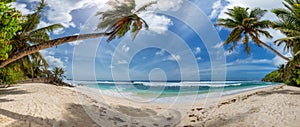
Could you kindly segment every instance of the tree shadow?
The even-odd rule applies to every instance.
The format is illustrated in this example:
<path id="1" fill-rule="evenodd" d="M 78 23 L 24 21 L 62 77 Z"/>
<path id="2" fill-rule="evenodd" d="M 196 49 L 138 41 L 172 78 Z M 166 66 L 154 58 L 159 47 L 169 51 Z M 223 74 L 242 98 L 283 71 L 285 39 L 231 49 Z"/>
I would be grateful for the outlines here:
<path id="1" fill-rule="evenodd" d="M 0 98 L 1 96 L 10 95 L 25 94 L 30 93 L 27 91 L 23 90 L 19 90 L 16 88 L 0 88 Z"/>
<path id="2" fill-rule="evenodd" d="M 0 103 L 13 101 L 15 100 L 9 99 L 4 99 L 0 98 Z"/>
<path id="3" fill-rule="evenodd" d="M 73 104 L 69 104 L 65 107 L 66 111 L 63 113 L 63 117 L 60 119 L 52 119 L 35 116 L 30 115 L 26 115 L 13 112 L 0 108 L 0 114 L 13 119 L 17 120 L 7 126 L 12 127 L 28 126 L 39 127 L 82 127 L 117 126 L 131 127 L 134 126 L 160 126 L 167 127 L 174 126 L 180 121 L 181 117 L 179 114 L 173 113 L 177 115 L 172 116 L 158 115 L 154 110 L 141 108 L 143 109 L 129 107 L 125 106 L 121 106 L 114 108 L 110 106 L 101 104 L 101 106 L 95 105 L 82 105 L 71 103 Z M 126 111 L 129 110 L 127 113 L 121 112 L 119 111 Z M 135 116 L 130 116 L 127 114 L 133 114 Z M 141 112 L 139 113 L 133 113 L 135 112 Z"/>
<path id="4" fill-rule="evenodd" d="M 114 107 L 108 106 L 110 105 L 101 104 L 101 106 L 94 105 L 90 106 L 84 105 L 82 107 L 97 124 L 104 126 L 117 126 L 126 127 L 145 126 L 143 127 L 152 126 L 157 126 L 168 127 L 175 126 L 179 123 L 181 119 L 181 115 L 180 112 L 174 110 L 168 109 L 168 112 L 164 114 L 164 113 L 161 114 L 151 109 L 145 108 L 135 108 L 130 106 L 118 105 Z"/>
<path id="5" fill-rule="evenodd" d="M 58 119 L 53 119 L 45 118 L 34 116 L 21 114 L 13 112 L 3 109 L 0 108 L 0 114 L 13 119 L 16 120 L 16 121 L 6 126 L 13 127 L 27 126 L 29 127 L 33 126 L 34 127 L 86 127 L 99 127 L 92 119 L 88 119 L 89 117 L 84 111 L 82 107 L 82 106 L 75 104 L 71 104 L 66 107 L 66 108 L 68 112 L 64 113 L 63 115 L 63 119 L 57 120 Z"/>
<path id="6" fill-rule="evenodd" d="M 266 96 L 274 94 L 283 94 L 296 95 L 300 95 L 300 91 L 294 90 L 288 90 L 284 89 L 282 90 L 278 90 L 274 91 L 276 90 L 268 91 L 262 91 L 257 93 L 258 96 Z"/>

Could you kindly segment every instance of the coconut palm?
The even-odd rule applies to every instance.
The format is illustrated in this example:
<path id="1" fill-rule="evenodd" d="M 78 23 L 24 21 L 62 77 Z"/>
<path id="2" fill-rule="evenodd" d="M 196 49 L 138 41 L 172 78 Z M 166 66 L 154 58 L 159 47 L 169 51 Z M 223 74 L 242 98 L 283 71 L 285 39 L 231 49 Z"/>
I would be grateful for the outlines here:
<path id="1" fill-rule="evenodd" d="M 7 60 L 3 61 L 0 62 L 0 68 L 1 68 L 12 62 L 24 57 L 25 56 L 38 52 L 40 50 L 48 48 L 62 44 L 68 42 L 87 39 L 92 38 L 97 38 L 101 37 L 108 36 L 108 42 L 116 38 L 117 37 L 119 38 L 124 36 L 129 30 L 132 34 L 133 39 L 134 39 L 138 32 L 142 29 L 144 23 L 145 28 L 148 29 L 148 26 L 144 20 L 138 16 L 139 13 L 146 10 L 148 7 L 156 3 L 157 2 L 149 2 L 151 3 L 145 5 L 138 9 L 134 9 L 136 8 L 135 0 L 129 0 L 129 2 L 127 3 L 117 4 L 113 5 L 113 9 L 106 12 L 101 12 L 97 13 L 97 16 L 100 16 L 103 21 L 98 25 L 98 29 L 105 29 L 105 32 L 101 33 L 97 33 L 78 35 L 64 37 L 48 41 L 34 45 L 31 46 L 21 51 L 14 54 L 11 54 L 9 58 Z"/>
<path id="2" fill-rule="evenodd" d="M 284 76 L 286 83 L 292 85 L 296 85 L 300 83 L 300 53 L 300 1 L 298 0 L 285 0 L 285 2 L 283 2 L 284 8 L 273 9 L 272 11 L 279 19 L 279 21 L 275 22 L 274 23 L 273 28 L 279 30 L 284 34 L 286 35 L 286 37 L 276 40 L 274 43 L 278 45 L 278 46 L 283 45 L 285 46 L 285 50 L 290 52 L 293 56 L 291 60 L 285 66 Z"/>
<path id="3" fill-rule="evenodd" d="M 273 28 L 280 30 L 281 32 L 287 36 L 287 37 L 276 40 L 275 42 L 279 47 L 281 44 L 285 44 L 285 49 L 289 51 L 291 51 L 291 53 L 296 54 L 300 49 L 300 1 L 298 0 L 285 0 L 284 4 L 285 8 L 283 8 L 273 9 L 272 11 L 279 19 L 279 21 L 275 22 Z"/>
<path id="4" fill-rule="evenodd" d="M 62 75 L 66 72 L 62 69 L 64 68 L 58 67 L 54 67 L 52 71 L 52 73 L 54 77 L 54 82 L 59 83 L 61 82 L 64 77 L 64 75 Z"/>
<path id="5" fill-rule="evenodd" d="M 41 71 L 42 67 L 46 68 L 45 67 L 41 59 L 36 58 L 32 60 L 31 63 L 31 68 L 30 66 L 31 70 L 31 77 L 33 82 L 36 75 L 37 77 L 41 75 L 42 73 L 42 69 Z"/>
<path id="6" fill-rule="evenodd" d="M 223 18 L 218 19 L 216 25 L 221 26 L 228 28 L 232 30 L 230 34 L 224 43 L 224 45 L 232 44 L 228 51 L 232 51 L 235 46 L 236 46 L 238 42 L 243 41 L 241 42 L 245 45 L 245 49 L 249 54 L 251 50 L 249 44 L 249 40 L 251 39 L 258 47 L 263 46 L 275 53 L 275 54 L 288 61 L 290 60 L 290 59 L 284 56 L 267 44 L 263 42 L 259 39 L 262 35 L 268 38 L 272 38 L 271 34 L 268 31 L 264 30 L 270 27 L 272 23 L 268 20 L 261 20 L 261 17 L 268 11 L 257 8 L 249 11 L 249 8 L 237 7 L 232 8 L 234 9 L 228 9 L 226 13 L 226 14 L 230 17 L 225 19 Z"/>
<path id="7" fill-rule="evenodd" d="M 35 12 L 32 14 L 27 15 L 23 17 L 23 21 L 21 24 L 22 29 L 17 32 L 16 33 L 11 41 L 12 47 L 13 47 L 12 51 L 10 55 L 12 55 L 17 52 L 25 49 L 35 44 L 39 44 L 50 40 L 50 35 L 49 37 L 48 32 L 54 32 L 52 31 L 58 28 L 62 28 L 63 26 L 59 24 L 55 24 L 48 26 L 40 28 L 38 28 L 38 24 L 40 23 L 41 14 L 43 9 L 46 5 L 44 0 L 42 0 L 38 7 L 37 7 Z M 20 64 L 22 69 L 27 69 L 31 67 L 27 64 L 29 64 L 31 60 L 37 59 L 41 60 L 41 62 L 47 69 L 48 65 L 48 64 L 42 55 L 38 52 L 35 53 L 27 56 L 15 62 L 21 63 Z"/>

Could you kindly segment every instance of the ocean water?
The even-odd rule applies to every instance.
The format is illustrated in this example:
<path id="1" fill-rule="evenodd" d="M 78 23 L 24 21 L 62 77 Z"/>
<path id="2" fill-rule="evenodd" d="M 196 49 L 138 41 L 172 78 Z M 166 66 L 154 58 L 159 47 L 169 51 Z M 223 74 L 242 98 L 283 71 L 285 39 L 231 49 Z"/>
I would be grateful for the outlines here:
<path id="1" fill-rule="evenodd" d="M 77 81 L 76 84 L 82 84 L 83 86 L 99 90 L 104 93 L 109 94 L 113 93 L 113 95 L 118 95 L 118 93 L 123 93 L 118 96 L 128 95 L 143 98 L 163 98 L 172 97 L 185 96 L 196 95 L 201 98 L 207 97 L 207 94 L 217 92 L 223 95 L 227 95 L 234 94 L 255 89 L 279 85 L 279 83 L 264 82 L 256 81 L 210 81 L 176 82 L 152 82 L 144 81 L 124 82 L 102 81 L 93 82 L 85 81 Z"/>

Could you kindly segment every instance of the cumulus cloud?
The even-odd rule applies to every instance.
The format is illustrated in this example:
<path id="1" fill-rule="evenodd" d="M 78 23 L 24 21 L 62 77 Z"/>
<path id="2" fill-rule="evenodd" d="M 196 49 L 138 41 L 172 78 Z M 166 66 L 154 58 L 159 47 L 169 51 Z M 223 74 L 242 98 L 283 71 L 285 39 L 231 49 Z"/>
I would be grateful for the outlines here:
<path id="1" fill-rule="evenodd" d="M 44 57 L 46 61 L 47 61 L 50 66 L 50 68 L 55 67 L 60 67 L 65 68 L 64 62 L 63 62 L 64 60 L 60 59 L 62 58 L 58 58 L 54 56 L 55 54 L 55 52 L 47 50 L 41 50 L 40 52 Z M 67 61 L 68 59 L 69 58 L 65 58 L 65 61 Z"/>
<path id="2" fill-rule="evenodd" d="M 222 4 L 222 0 L 218 0 L 213 4 L 212 9 L 213 9 L 209 17 L 212 19 L 216 18 L 219 14 L 222 8 L 223 9 L 224 8 Z"/>
<path id="3" fill-rule="evenodd" d="M 47 0 L 47 11 L 44 12 L 45 17 L 45 21 L 47 21 L 47 23 L 40 23 L 43 24 L 39 26 L 46 26 L 46 25 L 59 23 L 61 24 L 66 28 L 72 27 L 76 28 L 77 27 L 74 22 L 74 18 L 71 12 L 82 9 L 90 7 L 96 7 L 99 9 L 97 10 L 105 11 L 111 8 L 112 7 L 105 5 L 107 4 L 109 0 L 68 0 L 59 1 L 55 0 Z M 158 4 L 153 5 L 150 10 L 144 13 L 140 14 L 140 16 L 148 22 L 150 27 L 150 30 L 158 33 L 162 33 L 166 31 L 167 31 L 169 26 L 172 25 L 172 21 L 167 17 L 166 16 L 158 15 L 154 13 L 154 10 L 158 10 L 157 9 L 165 11 L 176 8 L 179 8 L 182 2 L 182 0 L 158 0 Z M 29 10 L 29 5 L 40 1 L 38 0 L 17 0 L 17 2 L 13 3 L 13 6 L 17 8 L 23 12 L 23 14 L 27 14 L 32 13 L 32 10 Z M 137 8 L 141 7 L 141 6 L 155 0 L 136 0 Z M 60 34 L 64 32 L 64 31 L 60 29 L 59 31 L 56 31 L 56 34 Z M 125 0 L 118 0 L 121 2 L 127 1 Z"/>
<path id="4" fill-rule="evenodd" d="M 73 17 L 71 14 L 72 11 L 85 8 L 88 7 L 98 5 L 103 5 L 108 1 L 106 0 L 78 0 L 74 2 L 73 0 L 65 0 L 61 1 L 53 0 L 47 0 L 48 7 L 51 8 L 46 12 L 47 20 L 51 23 L 61 23 L 66 27 L 75 27 L 75 25 L 73 21 L 72 23 Z"/>
<path id="5" fill-rule="evenodd" d="M 286 64 L 287 62 L 287 61 L 278 56 L 275 56 L 272 60 L 272 61 L 274 65 L 274 66 L 278 67 L 283 64 Z M 286 57 L 291 57 L 292 55 L 291 54 L 287 54 Z"/>
<path id="6" fill-rule="evenodd" d="M 163 11 L 172 10 L 170 9 L 175 9 L 179 8 L 183 1 L 181 0 L 158 0 L 157 2 L 157 6 L 156 4 L 157 8 L 158 8 Z"/>
<path id="7" fill-rule="evenodd" d="M 46 56 L 44 57 L 49 64 L 50 66 L 55 67 L 60 67 L 64 68 L 64 66 L 65 68 L 64 63 L 61 59 L 62 58 L 57 58 L 53 56 Z"/>
<path id="8" fill-rule="evenodd" d="M 22 14 L 25 15 L 33 13 L 33 11 L 28 9 L 27 10 L 27 5 L 23 3 L 19 3 L 15 2 L 13 4 L 12 2 L 12 7 L 16 8 L 20 11 L 21 11 Z"/>
<path id="9" fill-rule="evenodd" d="M 165 54 L 165 50 L 163 49 L 155 53 L 156 56 L 163 56 Z"/>
<path id="10" fill-rule="evenodd" d="M 180 61 L 181 60 L 181 56 L 179 55 L 171 54 L 170 56 L 163 60 L 166 61 Z"/>
<path id="11" fill-rule="evenodd" d="M 140 15 L 147 23 L 149 26 L 149 30 L 155 32 L 159 34 L 161 34 L 167 31 L 168 31 L 168 27 L 173 24 L 170 18 L 167 17 L 162 15 L 157 15 L 153 13 L 149 12 L 151 13 L 144 13 Z"/>

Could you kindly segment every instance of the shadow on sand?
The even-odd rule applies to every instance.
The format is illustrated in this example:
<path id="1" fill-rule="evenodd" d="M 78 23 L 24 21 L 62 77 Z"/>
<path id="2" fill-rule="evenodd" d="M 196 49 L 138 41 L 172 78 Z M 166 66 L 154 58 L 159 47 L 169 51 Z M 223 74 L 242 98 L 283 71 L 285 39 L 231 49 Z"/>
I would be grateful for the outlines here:
<path id="1" fill-rule="evenodd" d="M 2 115 L 16 120 L 16 121 L 6 126 L 10 127 L 96 127 L 108 125 L 111 126 L 120 126 L 124 127 L 143 126 L 159 126 L 168 127 L 175 126 L 180 120 L 180 115 L 174 116 L 170 116 L 156 115 L 156 112 L 150 109 L 141 109 L 123 106 L 119 106 L 119 108 L 110 109 L 96 106 L 97 105 L 91 105 L 91 106 L 75 104 L 70 104 L 64 108 L 68 111 L 64 113 L 62 118 L 57 118 L 60 120 L 54 119 L 44 118 L 36 116 L 20 114 L 3 109 L 0 108 L 0 114 Z M 134 117 L 126 115 L 126 112 L 134 116 Z M 89 112 L 93 112 L 92 115 L 88 115 Z"/>
<path id="2" fill-rule="evenodd" d="M 80 105 L 75 104 L 71 104 L 66 107 L 68 112 L 66 113 L 64 113 L 63 118 L 62 120 L 51 119 L 39 117 L 35 116 L 27 115 L 20 114 L 3 109 L 0 108 L 0 114 L 5 116 L 16 120 L 16 121 L 6 126 L 11 127 L 86 127 L 96 127 L 100 126 L 96 124 L 92 119 L 88 119 L 89 117 L 84 111 L 83 107 Z"/>
<path id="3" fill-rule="evenodd" d="M 23 90 L 19 90 L 16 88 L 10 87 L 12 88 L 0 88 L 0 97 L 7 95 L 13 95 L 22 94 L 26 94 L 30 92 Z"/>

